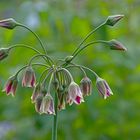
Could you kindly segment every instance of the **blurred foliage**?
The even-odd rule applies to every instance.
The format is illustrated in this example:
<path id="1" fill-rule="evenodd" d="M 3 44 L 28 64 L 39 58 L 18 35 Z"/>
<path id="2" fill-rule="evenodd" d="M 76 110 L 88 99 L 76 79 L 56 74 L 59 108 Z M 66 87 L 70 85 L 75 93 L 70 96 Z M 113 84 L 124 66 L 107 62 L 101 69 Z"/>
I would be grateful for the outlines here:
<path id="1" fill-rule="evenodd" d="M 80 54 L 75 60 L 78 64 L 82 64 L 89 67 L 94 70 L 103 78 L 107 80 L 115 94 L 107 100 L 104 100 L 99 96 L 95 87 L 95 79 L 89 72 L 88 74 L 93 82 L 93 94 L 85 99 L 85 102 L 79 106 L 74 105 L 70 106 L 67 106 L 67 110 L 62 111 L 59 113 L 58 136 L 58 140 L 130 140 L 136 140 L 140 139 L 140 115 L 139 111 L 140 103 L 140 85 L 140 65 L 139 61 L 140 51 L 139 26 L 140 18 L 139 14 L 140 10 L 140 0 L 101 0 L 96 1 L 90 0 L 27 0 L 10 0 L 12 1 L 0 0 L 0 19 L 11 17 L 27 25 L 36 32 L 41 37 L 42 41 L 46 44 L 48 52 L 54 59 L 62 58 L 72 53 L 73 49 L 78 45 L 85 35 L 103 21 L 105 20 L 108 15 L 119 14 L 124 14 L 126 17 L 113 28 L 105 27 L 101 29 L 88 40 L 103 39 L 109 40 L 115 38 L 123 43 L 129 50 L 125 53 L 112 51 L 100 44 L 94 47 L 90 47 Z M 19 85 L 16 97 L 7 96 L 1 92 L 0 95 L 0 140 L 50 140 L 51 136 L 52 122 L 53 116 L 45 115 L 40 115 L 35 112 L 34 106 L 31 102 L 30 98 L 33 90 L 23 88 Z M 35 55 L 32 51 L 20 48 L 13 50 L 9 57 L 0 63 L 0 89 L 2 89 L 6 80 L 10 76 L 22 66 L 26 64 L 29 60 L 30 56 Z M 0 41 L 1 47 L 6 47 L 13 44 L 22 43 L 30 45 L 36 48 L 40 47 L 37 41 L 31 33 L 19 27 L 11 31 L 0 28 Z M 77 69 L 72 69 L 76 81 L 79 83 L 82 76 Z M 41 71 L 36 68 L 38 72 L 37 75 L 39 77 Z"/>

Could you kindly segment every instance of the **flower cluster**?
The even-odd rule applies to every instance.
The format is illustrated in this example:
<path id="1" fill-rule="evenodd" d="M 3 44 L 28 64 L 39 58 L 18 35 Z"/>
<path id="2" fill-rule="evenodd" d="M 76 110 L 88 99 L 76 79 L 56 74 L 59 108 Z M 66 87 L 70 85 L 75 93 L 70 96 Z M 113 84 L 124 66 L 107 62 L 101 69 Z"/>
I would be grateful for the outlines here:
<path id="1" fill-rule="evenodd" d="M 101 78 L 92 70 L 84 66 L 79 65 L 72 63 L 72 60 L 83 50 L 89 46 L 96 43 L 103 43 L 109 47 L 113 50 L 127 51 L 127 49 L 119 41 L 113 40 L 108 41 L 100 40 L 94 41 L 84 45 L 84 43 L 88 37 L 92 34 L 98 29 L 105 25 L 114 26 L 117 22 L 123 18 L 123 15 L 113 15 L 115 16 L 110 16 L 100 25 L 86 36 L 86 37 L 75 50 L 72 55 L 68 56 L 64 59 L 60 61 L 62 64 L 58 65 L 54 62 L 51 57 L 47 55 L 46 50 L 38 35 L 26 26 L 17 22 L 11 18 L 0 21 L 0 27 L 10 29 L 14 29 L 19 26 L 19 27 L 23 27 L 27 29 L 33 33 L 38 40 L 44 52 L 45 53 L 39 52 L 41 51 L 32 47 L 27 45 L 21 44 L 14 45 L 8 48 L 0 48 L 0 61 L 6 58 L 9 54 L 10 50 L 17 47 L 24 47 L 32 50 L 38 53 L 30 59 L 28 64 L 24 66 L 15 74 L 9 78 L 5 86 L 3 91 L 8 95 L 15 96 L 17 87 L 19 82 L 18 79 L 18 74 L 24 69 L 22 80 L 22 86 L 24 87 L 33 88 L 33 92 L 31 96 L 32 103 L 34 103 L 36 111 L 40 114 L 51 114 L 56 115 L 58 110 L 66 109 L 66 105 L 72 105 L 73 103 L 78 105 L 84 102 L 84 98 L 91 95 L 92 91 L 92 81 L 87 75 L 86 71 L 90 71 L 94 75 L 96 79 L 96 86 L 101 96 L 105 99 L 114 94 L 113 93 L 108 84 L 105 80 Z M 75 82 L 73 77 L 69 69 L 70 68 L 77 68 L 83 73 L 83 77 L 79 84 L 79 85 Z M 35 74 L 34 66 L 40 66 L 45 68 L 38 80 Z M 42 57 L 45 63 L 32 63 L 33 59 L 37 57 Z M 59 59 L 57 63 L 58 64 Z"/>

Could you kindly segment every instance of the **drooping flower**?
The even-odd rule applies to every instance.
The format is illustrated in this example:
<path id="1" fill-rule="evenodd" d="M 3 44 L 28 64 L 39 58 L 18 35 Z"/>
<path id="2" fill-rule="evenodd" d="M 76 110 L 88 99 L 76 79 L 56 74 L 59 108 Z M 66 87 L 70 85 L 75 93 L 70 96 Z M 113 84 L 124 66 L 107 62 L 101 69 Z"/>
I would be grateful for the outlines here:
<path id="1" fill-rule="evenodd" d="M 23 74 L 22 85 L 24 87 L 34 87 L 36 82 L 36 79 L 34 71 L 31 66 L 28 66 L 25 71 L 24 76 Z"/>
<path id="2" fill-rule="evenodd" d="M 92 83 L 90 79 L 86 76 L 81 80 L 80 84 L 80 88 L 83 95 L 83 96 L 87 96 L 91 95 L 92 89 Z"/>
<path id="3" fill-rule="evenodd" d="M 59 99 L 58 102 L 59 100 L 58 107 L 59 110 L 65 109 L 66 104 L 65 99 L 65 94 L 67 93 L 63 93 Z"/>
<path id="4" fill-rule="evenodd" d="M 16 91 L 17 87 L 18 81 L 16 76 L 11 76 L 8 80 L 6 84 L 4 90 L 3 88 L 4 93 L 5 91 L 7 95 L 13 94 L 11 95 L 14 96 L 15 96 Z"/>
<path id="5" fill-rule="evenodd" d="M 52 96 L 51 97 L 50 93 L 47 93 L 43 98 L 40 109 L 42 113 L 50 114 L 51 116 L 51 114 L 55 115 L 54 104 L 54 102 Z"/>
<path id="6" fill-rule="evenodd" d="M 0 20 L 0 27 L 3 27 L 9 29 L 13 29 L 17 26 L 20 25 L 12 18 L 7 18 L 9 19 Z"/>
<path id="7" fill-rule="evenodd" d="M 105 80 L 99 77 L 98 76 L 96 83 L 97 88 L 99 92 L 103 97 L 105 99 L 111 95 L 113 95 L 113 93 L 108 84 Z"/>
<path id="8" fill-rule="evenodd" d="M 39 112 L 37 113 L 42 114 L 43 113 L 41 107 L 41 106 L 43 99 L 44 95 L 43 94 L 39 94 L 36 99 L 35 102 L 35 108 L 36 112 Z"/>
<path id="9" fill-rule="evenodd" d="M 108 40 L 108 44 L 110 48 L 110 49 L 114 50 L 127 51 L 127 50 L 123 44 L 118 41 L 114 39 L 113 39 L 109 41 Z"/>
<path id="10" fill-rule="evenodd" d="M 31 97 L 32 102 L 34 103 L 39 95 L 42 94 L 41 91 L 41 85 L 39 84 L 37 84 L 34 89 L 33 93 Z"/>
<path id="11" fill-rule="evenodd" d="M 113 26 L 120 20 L 125 16 L 123 15 L 111 15 L 113 16 L 108 16 L 107 20 L 106 21 L 106 25 Z"/>
<path id="12" fill-rule="evenodd" d="M 0 48 L 0 61 L 7 57 L 9 53 L 9 48 Z"/>
<path id="13" fill-rule="evenodd" d="M 67 103 L 71 104 L 70 105 L 74 102 L 74 103 L 79 104 L 82 102 L 84 102 L 84 101 L 80 87 L 73 81 L 72 81 L 69 86 L 68 89 L 67 99 Z"/>

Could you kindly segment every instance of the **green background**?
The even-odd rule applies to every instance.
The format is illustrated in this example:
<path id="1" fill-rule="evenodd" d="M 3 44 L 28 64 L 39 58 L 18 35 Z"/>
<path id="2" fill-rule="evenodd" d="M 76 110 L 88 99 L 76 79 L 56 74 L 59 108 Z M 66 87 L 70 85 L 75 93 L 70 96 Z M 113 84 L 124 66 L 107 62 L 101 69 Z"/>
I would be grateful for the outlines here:
<path id="1" fill-rule="evenodd" d="M 126 16 L 114 27 L 105 27 L 100 30 L 88 40 L 99 39 L 109 40 L 114 38 L 122 42 L 127 47 L 128 51 L 126 52 L 113 51 L 101 44 L 90 47 L 78 55 L 78 56 L 73 62 L 87 66 L 98 73 L 102 78 L 106 79 L 114 93 L 115 94 L 106 100 L 104 100 L 99 95 L 95 86 L 95 80 L 91 73 L 87 73 L 93 83 L 93 92 L 91 96 L 85 98 L 85 102 L 78 106 L 77 105 L 67 106 L 66 110 L 59 112 L 58 135 L 58 140 L 140 140 L 140 66 L 139 60 L 140 52 L 140 38 L 139 24 L 140 22 L 140 0 L 99 0 L 97 1 L 91 0 L 33 0 L 28 1 L 26 0 L 0 0 L 0 19 L 8 18 L 11 17 L 28 26 L 38 34 L 44 43 L 49 54 L 56 60 L 70 55 L 80 42 L 86 35 L 89 32 L 106 19 L 108 15 L 119 14 L 123 14 Z M 45 115 L 40 115 L 35 112 L 34 106 L 31 102 L 32 89 L 25 88 L 21 87 L 21 78 L 20 79 L 20 83 L 15 97 L 8 96 L 4 93 L 0 92 L 0 140 L 50 140 L 51 138 L 52 120 L 53 116 Z M 17 49 L 13 49 L 8 58 L 0 62 L 0 89 L 2 89 L 7 79 L 21 67 L 27 64 L 30 58 L 34 54 L 31 50 L 19 48 Z M 15 28 L 17 29 L 11 30 L 0 28 L 0 47 L 6 47 L 18 43 L 22 43 L 27 44 L 39 49 L 40 46 L 34 36 L 30 32 L 20 27 Z M 79 83 L 83 75 L 76 69 L 70 69 L 76 82 Z M 36 74 L 38 79 L 42 69 L 36 67 Z"/>

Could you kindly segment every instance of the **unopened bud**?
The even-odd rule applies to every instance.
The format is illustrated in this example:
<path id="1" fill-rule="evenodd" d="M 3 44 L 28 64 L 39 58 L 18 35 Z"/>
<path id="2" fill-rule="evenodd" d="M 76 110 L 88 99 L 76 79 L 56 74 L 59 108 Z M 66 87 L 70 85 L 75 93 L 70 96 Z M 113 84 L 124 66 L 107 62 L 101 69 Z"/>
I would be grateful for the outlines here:
<path id="1" fill-rule="evenodd" d="M 13 29 L 18 25 L 19 25 L 13 18 L 9 18 L 9 19 L 0 20 L 0 27 L 3 27 L 9 29 Z"/>
<path id="2" fill-rule="evenodd" d="M 108 16 L 107 20 L 106 21 L 106 25 L 113 26 L 120 20 L 125 16 L 123 15 L 111 15 L 113 16 Z"/>
<path id="3" fill-rule="evenodd" d="M 114 50 L 127 51 L 127 47 L 126 49 L 123 44 L 118 41 L 114 39 L 113 39 L 109 41 L 108 40 L 108 44 L 110 48 L 110 49 Z"/>
<path id="4" fill-rule="evenodd" d="M 68 56 L 65 58 L 65 62 L 69 63 L 73 58 L 73 56 Z"/>
<path id="5" fill-rule="evenodd" d="M 7 57 L 9 53 L 9 48 L 0 48 L 0 61 Z"/>

